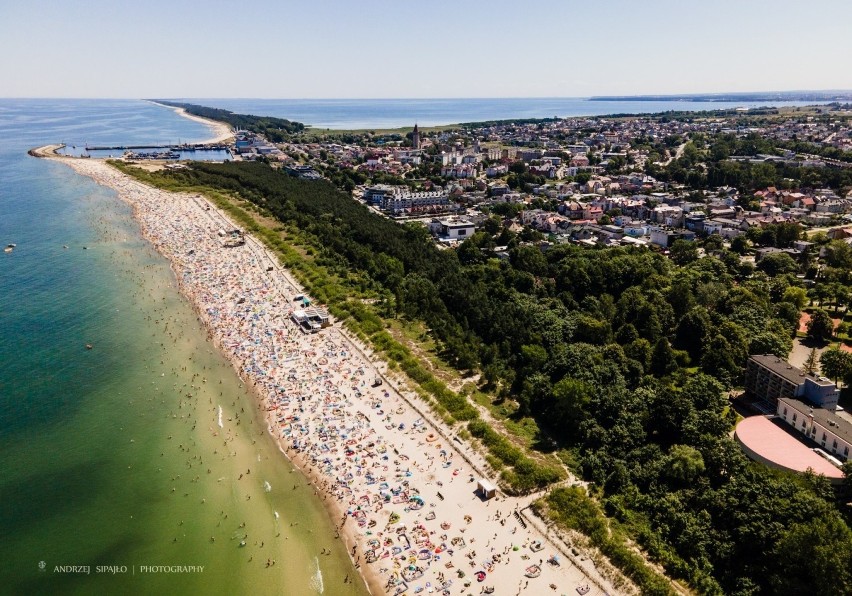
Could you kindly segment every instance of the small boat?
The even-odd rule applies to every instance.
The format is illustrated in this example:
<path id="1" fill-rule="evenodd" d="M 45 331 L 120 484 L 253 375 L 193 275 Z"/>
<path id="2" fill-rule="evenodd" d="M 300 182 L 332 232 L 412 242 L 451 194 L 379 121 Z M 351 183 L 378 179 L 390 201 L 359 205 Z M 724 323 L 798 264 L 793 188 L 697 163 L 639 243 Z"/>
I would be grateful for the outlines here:
<path id="1" fill-rule="evenodd" d="M 87 350 L 91 350 L 93 349 L 93 345 L 91 344 L 86 344 L 85 346 Z"/>

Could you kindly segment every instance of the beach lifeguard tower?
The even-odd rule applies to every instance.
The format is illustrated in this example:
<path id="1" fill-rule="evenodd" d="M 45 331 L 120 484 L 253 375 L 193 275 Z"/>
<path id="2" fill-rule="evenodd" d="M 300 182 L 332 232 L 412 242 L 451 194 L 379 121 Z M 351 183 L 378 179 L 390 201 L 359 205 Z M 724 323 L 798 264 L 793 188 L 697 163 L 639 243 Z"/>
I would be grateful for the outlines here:
<path id="1" fill-rule="evenodd" d="M 488 500 L 496 496 L 496 492 L 497 490 L 496 486 L 489 481 L 485 479 L 480 479 L 477 484 L 477 493 L 478 491 L 484 500 Z"/>

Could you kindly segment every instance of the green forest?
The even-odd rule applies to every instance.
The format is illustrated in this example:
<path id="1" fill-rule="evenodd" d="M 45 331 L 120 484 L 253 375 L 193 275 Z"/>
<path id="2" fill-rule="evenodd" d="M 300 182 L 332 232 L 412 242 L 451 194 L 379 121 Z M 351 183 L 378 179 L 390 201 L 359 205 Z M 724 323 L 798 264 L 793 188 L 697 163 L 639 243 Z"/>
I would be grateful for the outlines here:
<path id="1" fill-rule="evenodd" d="M 202 117 L 227 123 L 234 129 L 245 130 L 266 136 L 271 142 L 281 142 L 289 138 L 289 135 L 303 131 L 305 126 L 301 123 L 274 117 L 237 114 L 227 110 L 186 103 L 157 100 L 151 100 L 164 105 L 185 109 L 187 113 Z"/>
<path id="2" fill-rule="evenodd" d="M 772 140 L 753 132 L 741 137 L 730 134 L 707 135 L 701 134 L 692 135 L 681 157 L 674 160 L 667 166 L 652 164 L 646 168 L 647 173 L 661 180 L 682 183 L 694 189 L 723 186 L 727 185 L 751 192 L 773 186 L 780 188 L 811 188 L 828 187 L 839 190 L 852 188 L 852 169 L 804 167 L 777 162 L 750 163 L 730 160 L 731 156 L 781 155 L 784 150 L 815 154 L 844 161 L 852 161 L 852 155 L 832 148 L 823 148 L 811 143 Z"/>
<path id="3" fill-rule="evenodd" d="M 386 340 L 380 317 L 423 321 L 441 348 L 442 357 L 458 369 L 481 371 L 482 389 L 498 400 L 517 403 L 517 418 L 532 416 L 559 448 L 571 454 L 573 471 L 595 484 L 597 502 L 586 501 L 571 488 L 552 491 L 548 504 L 565 523 L 582 530 L 625 570 L 630 553 L 607 546 L 612 538 L 594 514 L 598 507 L 667 570 L 703 594 L 849 594 L 852 584 L 852 533 L 849 528 L 850 477 L 838 492 L 823 477 L 786 475 L 749 462 L 729 436 L 735 421 L 726 392 L 739 383 L 749 353 L 771 353 L 787 357 L 803 305 L 801 281 L 786 261 L 754 270 L 741 264 L 737 254 L 720 247 L 704 259 L 680 245 L 671 259 L 647 249 L 552 246 L 547 250 L 509 238 L 509 259 L 499 259 L 490 251 L 500 230 L 478 232 L 457 250 L 438 250 L 422 225 L 395 223 L 376 215 L 326 181 L 302 181 L 262 163 L 193 164 L 191 169 L 143 176 L 167 188 L 213 188 L 245 199 L 309 239 L 317 260 L 347 282 L 353 295 L 374 297 L 370 309 L 335 290 L 311 287 L 314 297 L 335 307 L 334 314 L 358 318 L 375 345 Z M 557 480 L 561 474 L 527 459 L 486 425 L 463 397 L 443 389 L 439 401 L 505 464 L 503 480 L 510 490 L 529 491 Z M 639 571 L 631 575 L 648 594 L 667 594 L 672 589 L 664 582 L 642 579 Z M 838 284 L 850 285 L 848 263 L 838 261 Z M 785 242 L 790 231 L 778 229 L 763 240 Z"/>

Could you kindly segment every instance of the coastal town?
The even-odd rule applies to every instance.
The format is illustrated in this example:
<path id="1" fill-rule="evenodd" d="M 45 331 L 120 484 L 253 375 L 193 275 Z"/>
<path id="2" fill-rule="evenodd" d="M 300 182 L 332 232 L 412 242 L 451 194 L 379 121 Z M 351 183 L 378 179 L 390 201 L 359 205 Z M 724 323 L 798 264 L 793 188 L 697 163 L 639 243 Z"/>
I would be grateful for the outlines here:
<path id="1" fill-rule="evenodd" d="M 322 142 L 293 142 L 272 144 L 248 132 L 236 141 L 235 150 L 240 159 L 268 159 L 283 166 L 294 175 L 308 178 L 326 176 L 338 182 L 337 172 L 347 172 L 344 187 L 377 212 L 401 221 L 422 221 L 440 240 L 452 244 L 470 237 L 489 217 L 500 216 L 500 225 L 514 236 L 525 227 L 541 232 L 549 243 L 575 242 L 602 246 L 625 245 L 669 248 L 679 239 L 690 241 L 715 233 L 727 242 L 771 224 L 794 223 L 807 227 L 828 228 L 852 224 L 852 196 L 816 177 L 813 185 L 776 187 L 771 184 L 753 190 L 730 184 L 713 185 L 700 152 L 707 153 L 714 138 L 741 140 L 745 146 L 753 139 L 791 143 L 801 140 L 837 156 L 852 149 L 852 128 L 847 110 L 825 108 L 817 114 L 781 118 L 760 125 L 740 122 L 747 112 L 734 116 L 678 119 L 652 118 L 570 118 L 526 124 L 504 123 L 421 134 L 416 125 L 410 134 L 364 134 L 358 143 Z M 769 154 L 720 155 L 721 170 L 746 164 L 752 167 L 768 163 L 817 172 L 852 168 L 852 162 L 785 149 Z M 833 235 L 844 238 L 848 234 L 840 230 Z"/>
<path id="2" fill-rule="evenodd" d="M 564 289 L 558 300 L 577 305 L 572 342 L 622 361 L 620 372 L 601 370 L 594 374 L 621 377 L 626 391 L 630 375 L 668 377 L 681 369 L 684 392 L 705 381 L 717 398 L 696 397 L 693 417 L 713 421 L 721 436 L 727 426 L 744 456 L 770 469 L 820 477 L 841 493 L 847 481 L 852 425 L 840 388 L 852 379 L 847 282 L 852 246 L 852 185 L 846 176 L 852 133 L 847 110 L 838 106 L 762 121 L 760 116 L 592 118 L 487 124 L 424 132 L 416 124 L 410 134 L 361 132 L 356 142 L 290 140 L 274 142 L 250 130 L 236 130 L 228 150 L 232 162 L 260 162 L 305 185 L 329 181 L 345 192 L 347 204 L 397 230 L 423 229 L 430 247 L 470 267 L 492 266 L 529 275 L 519 288 L 547 297 L 536 285 L 576 286 L 580 278 L 549 274 L 548 255 L 589 254 L 605 249 L 632 259 L 664 259 L 665 267 L 705 269 L 699 290 L 688 290 L 679 320 L 636 295 L 639 306 L 574 289 Z M 470 422 L 466 430 L 454 422 L 480 417 L 493 422 L 487 408 L 445 411 L 443 420 L 419 402 L 414 373 L 393 374 L 377 349 L 339 323 L 339 304 L 326 305 L 276 262 L 276 256 L 201 195 L 177 195 L 146 186 L 99 160 L 64 158 L 73 168 L 118 191 L 135 209 L 147 236 L 171 261 L 182 286 L 220 347 L 259 394 L 269 431 L 316 485 L 339 519 L 338 531 L 369 587 L 390 594 L 428 591 L 465 594 L 478 585 L 482 594 L 513 584 L 513 593 L 542 593 L 541 586 L 584 594 L 635 593 L 637 579 L 600 557 L 601 546 L 553 524 L 552 496 L 611 490 L 612 477 L 585 473 L 558 460 L 523 464 L 524 451 L 508 456 L 481 437 L 492 431 Z M 758 315 L 736 311 L 717 319 L 727 337 L 713 330 L 711 307 L 720 300 L 698 292 L 720 292 L 722 278 L 777 295 L 777 305 Z M 544 387 L 512 389 L 506 377 L 482 367 L 481 388 L 495 387 L 522 412 L 548 411 L 566 377 L 552 385 L 533 369 L 521 371 Z M 145 162 L 149 171 L 184 176 L 200 166 L 170 158 L 137 160 L 126 154 L 124 163 Z M 668 458 L 699 458 L 694 476 L 704 471 L 704 455 L 693 446 L 675 444 Z M 684 418 L 665 431 L 679 437 L 693 423 Z M 556 409 L 561 425 L 572 426 L 578 414 Z M 398 281 L 397 308 L 406 312 L 406 285 Z M 621 328 L 602 320 L 605 300 Z M 33 153 L 56 159 L 53 146 Z M 664 333 L 662 318 L 669 317 L 674 333 Z M 675 301 L 671 288 L 659 300 Z M 571 391 L 592 391 L 583 383 Z"/>
<path id="3" fill-rule="evenodd" d="M 277 596 L 852 596 L 852 68 L 852 3 L 832 0 L 753 2 L 345 2 L 0 2 L 0 413 L 0 595 Z"/>
<path id="4" fill-rule="evenodd" d="M 843 487 L 852 441 L 852 418 L 839 403 L 840 391 L 835 380 L 852 378 L 852 353 L 844 311 L 850 298 L 835 253 L 852 251 L 852 122 L 848 106 L 835 105 L 778 112 L 741 110 L 725 116 L 570 118 L 528 122 L 501 122 L 423 131 L 349 134 L 321 141 L 306 134 L 274 145 L 251 133 L 238 134 L 236 150 L 241 160 L 263 160 L 302 180 L 328 179 L 375 213 L 400 224 L 424 225 L 440 249 L 455 249 L 467 260 L 470 248 L 486 258 L 516 262 L 518 247 L 531 246 L 544 253 L 562 244 L 592 249 L 618 246 L 660 253 L 682 266 L 711 255 L 720 258 L 740 276 L 791 274 L 790 286 L 801 285 L 820 310 L 833 303 L 835 314 L 830 328 L 821 337 L 812 329 L 813 311 L 802 313 L 791 355 L 755 353 L 753 343 L 747 360 L 734 362 L 731 375 L 744 377 L 742 388 L 731 393 L 731 405 L 741 418 L 733 436 L 745 455 L 768 467 L 798 474 L 820 474 L 836 487 Z M 841 340 L 829 351 L 825 339 Z"/>

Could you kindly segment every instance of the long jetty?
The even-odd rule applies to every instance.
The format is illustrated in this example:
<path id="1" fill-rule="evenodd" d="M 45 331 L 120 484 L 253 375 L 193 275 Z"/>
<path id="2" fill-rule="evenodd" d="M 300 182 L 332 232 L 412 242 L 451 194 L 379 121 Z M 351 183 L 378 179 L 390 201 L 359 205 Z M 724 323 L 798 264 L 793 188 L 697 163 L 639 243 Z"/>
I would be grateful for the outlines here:
<path id="1" fill-rule="evenodd" d="M 174 145 L 164 144 L 148 144 L 146 145 L 132 145 L 110 146 L 92 146 L 86 145 L 84 149 L 88 151 L 99 150 L 128 150 L 151 149 L 166 149 L 174 151 L 218 150 L 227 150 L 231 147 L 225 144 L 178 144 Z"/>

